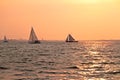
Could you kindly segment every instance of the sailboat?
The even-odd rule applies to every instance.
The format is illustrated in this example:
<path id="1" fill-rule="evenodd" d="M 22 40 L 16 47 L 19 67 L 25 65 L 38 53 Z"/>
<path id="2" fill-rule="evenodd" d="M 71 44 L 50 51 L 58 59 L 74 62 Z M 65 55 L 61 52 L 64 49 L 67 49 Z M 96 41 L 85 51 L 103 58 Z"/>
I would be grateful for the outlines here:
<path id="1" fill-rule="evenodd" d="M 32 26 L 31 30 L 29 40 L 28 42 L 32 44 L 39 44 L 40 42 L 37 37 L 33 28 Z"/>
<path id="2" fill-rule="evenodd" d="M 71 34 L 68 34 L 67 39 L 66 37 L 66 42 L 79 42 L 77 41 L 73 38 Z"/>
<path id="3" fill-rule="evenodd" d="M 5 35 L 4 38 L 3 42 L 8 42 L 8 41 Z"/>

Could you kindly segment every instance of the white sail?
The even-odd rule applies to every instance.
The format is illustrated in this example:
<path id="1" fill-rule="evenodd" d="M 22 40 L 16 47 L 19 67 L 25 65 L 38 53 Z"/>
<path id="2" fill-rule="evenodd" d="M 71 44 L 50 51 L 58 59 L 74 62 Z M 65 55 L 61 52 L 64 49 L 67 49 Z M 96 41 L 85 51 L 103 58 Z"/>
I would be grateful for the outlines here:
<path id="1" fill-rule="evenodd" d="M 66 42 L 78 42 L 76 41 L 75 40 L 72 36 L 73 35 L 69 34 L 66 39 Z"/>
<path id="2" fill-rule="evenodd" d="M 40 43 L 40 42 L 37 37 L 34 31 L 33 27 L 32 26 L 29 39 L 29 43 Z"/>

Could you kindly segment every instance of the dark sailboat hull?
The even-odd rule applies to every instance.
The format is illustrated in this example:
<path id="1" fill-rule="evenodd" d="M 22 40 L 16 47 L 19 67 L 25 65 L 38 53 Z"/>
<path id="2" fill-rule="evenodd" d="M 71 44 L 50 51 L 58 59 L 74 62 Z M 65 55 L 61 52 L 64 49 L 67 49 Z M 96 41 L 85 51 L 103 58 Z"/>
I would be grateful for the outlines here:
<path id="1" fill-rule="evenodd" d="M 9 41 L 2 41 L 7 43 Z"/>
<path id="2" fill-rule="evenodd" d="M 42 43 L 38 40 L 34 41 L 29 41 L 30 44 L 38 44 Z"/>
<path id="3" fill-rule="evenodd" d="M 79 42 L 77 41 L 65 41 L 68 42 Z"/>

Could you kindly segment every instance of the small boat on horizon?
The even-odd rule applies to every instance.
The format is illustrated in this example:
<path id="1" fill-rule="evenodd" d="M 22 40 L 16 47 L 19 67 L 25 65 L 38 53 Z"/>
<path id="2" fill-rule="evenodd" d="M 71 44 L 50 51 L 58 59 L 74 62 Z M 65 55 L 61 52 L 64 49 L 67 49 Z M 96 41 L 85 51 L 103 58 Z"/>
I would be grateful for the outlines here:
<path id="1" fill-rule="evenodd" d="M 5 35 L 4 38 L 3 42 L 8 42 L 8 41 Z"/>
<path id="2" fill-rule="evenodd" d="M 40 42 L 37 37 L 33 28 L 32 26 L 29 39 L 28 43 L 35 44 L 40 44 Z"/>
<path id="3" fill-rule="evenodd" d="M 79 42 L 77 41 L 73 38 L 71 34 L 68 34 L 68 35 L 65 41 L 68 42 Z"/>

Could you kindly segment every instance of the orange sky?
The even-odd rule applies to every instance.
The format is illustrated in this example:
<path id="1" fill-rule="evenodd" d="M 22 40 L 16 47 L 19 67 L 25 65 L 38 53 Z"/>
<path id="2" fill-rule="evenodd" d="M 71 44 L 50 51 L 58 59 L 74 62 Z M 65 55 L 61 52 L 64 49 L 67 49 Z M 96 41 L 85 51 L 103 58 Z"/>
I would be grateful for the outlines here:
<path id="1" fill-rule="evenodd" d="M 103 39 L 120 39 L 120 1 L 118 0 L 0 0 L 0 38 L 1 40 L 5 34 L 8 38 L 19 39 L 28 39 L 29 37 L 30 30 L 31 26 L 34 26 L 34 28 L 39 39 L 54 40 L 64 40 L 69 32 L 70 33 L 78 40 Z"/>

